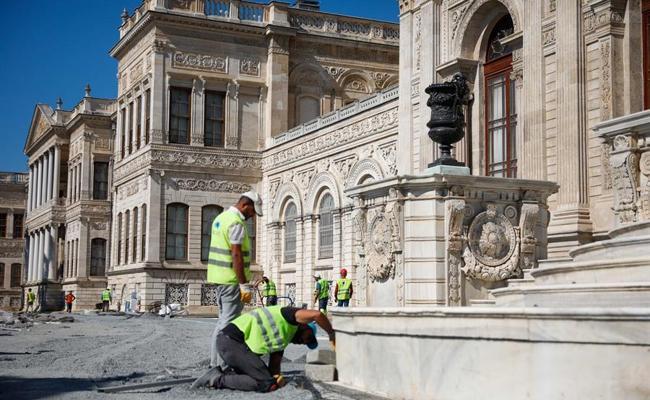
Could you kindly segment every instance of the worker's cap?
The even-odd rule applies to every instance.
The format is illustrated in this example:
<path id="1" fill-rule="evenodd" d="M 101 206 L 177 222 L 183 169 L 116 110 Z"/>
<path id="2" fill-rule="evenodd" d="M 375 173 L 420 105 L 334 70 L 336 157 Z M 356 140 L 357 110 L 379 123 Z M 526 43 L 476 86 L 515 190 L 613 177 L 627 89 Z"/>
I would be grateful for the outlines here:
<path id="1" fill-rule="evenodd" d="M 259 216 L 263 216 L 263 212 L 262 208 L 263 204 L 262 200 L 258 193 L 254 191 L 249 191 L 244 193 L 240 196 L 250 199 L 253 202 L 254 206 L 255 213 Z"/>
<path id="2" fill-rule="evenodd" d="M 312 330 L 313 334 L 313 339 L 311 342 L 307 343 L 306 344 L 309 349 L 316 349 L 318 346 L 318 342 L 316 337 L 317 333 L 317 328 L 316 323 L 312 322 L 306 325 Z"/>

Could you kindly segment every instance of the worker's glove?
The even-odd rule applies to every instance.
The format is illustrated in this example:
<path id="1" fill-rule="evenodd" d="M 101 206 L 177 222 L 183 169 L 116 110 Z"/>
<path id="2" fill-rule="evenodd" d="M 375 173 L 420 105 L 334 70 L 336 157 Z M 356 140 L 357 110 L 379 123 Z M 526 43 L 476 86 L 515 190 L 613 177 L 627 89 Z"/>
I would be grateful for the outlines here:
<path id="1" fill-rule="evenodd" d="M 240 297 L 242 302 L 246 304 L 247 304 L 251 303 L 252 299 L 252 293 L 253 295 L 252 289 L 250 284 L 246 283 L 247 284 L 241 284 L 239 285 L 240 291 Z"/>
<path id="2" fill-rule="evenodd" d="M 283 376 L 284 375 L 279 374 L 278 375 L 274 375 L 274 377 L 276 380 L 276 385 L 280 388 L 286 385 L 286 382 Z"/>
<path id="3" fill-rule="evenodd" d="M 332 348 L 333 351 L 336 351 L 336 346 L 335 348 L 336 341 L 335 336 L 335 332 L 333 332 L 329 334 L 329 338 L 330 344 Z"/>

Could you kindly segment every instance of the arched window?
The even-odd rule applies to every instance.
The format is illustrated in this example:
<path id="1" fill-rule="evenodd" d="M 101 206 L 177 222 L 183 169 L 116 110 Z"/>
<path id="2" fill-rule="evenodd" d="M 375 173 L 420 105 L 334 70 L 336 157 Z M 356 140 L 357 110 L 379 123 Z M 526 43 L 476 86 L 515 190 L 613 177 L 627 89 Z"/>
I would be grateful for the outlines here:
<path id="1" fill-rule="evenodd" d="M 296 227 L 297 209 L 294 203 L 292 202 L 287 205 L 285 210 L 284 221 L 285 221 L 284 244 L 284 263 L 292 263 L 296 262 Z"/>
<path id="2" fill-rule="evenodd" d="M 202 208 L 202 225 L 201 248 L 201 261 L 207 261 L 209 256 L 211 237 L 211 231 L 213 222 L 216 217 L 222 212 L 223 212 L 223 208 L 217 205 L 207 205 Z"/>
<path id="3" fill-rule="evenodd" d="M 299 98 L 298 106 L 298 124 L 302 124 L 317 118 L 321 115 L 320 102 L 319 98 L 308 96 L 304 96 Z"/>
<path id="4" fill-rule="evenodd" d="M 181 203 L 175 203 L 167 205 L 166 232 L 166 260 L 187 260 L 188 234 L 188 206 Z"/>
<path id="5" fill-rule="evenodd" d="M 319 249 L 318 253 L 320 259 L 329 258 L 333 258 L 333 219 L 334 199 L 328 192 L 321 199 L 319 206 Z"/>
<path id="6" fill-rule="evenodd" d="M 117 265 L 121 265 L 122 263 L 122 228 L 123 224 L 122 217 L 122 213 L 118 213 L 117 218 L 118 223 L 117 234 L 117 239 L 118 243 L 117 250 Z"/>
<path id="7" fill-rule="evenodd" d="M 15 263 L 11 265 L 11 274 L 10 285 L 12 288 L 16 288 L 21 286 L 22 270 L 22 265 L 17 263 Z"/>
<path id="8" fill-rule="evenodd" d="M 106 240 L 101 238 L 96 238 L 91 240 L 91 257 L 90 276 L 105 276 L 106 256 Z"/>
<path id="9" fill-rule="evenodd" d="M 511 17 L 507 15 L 500 19 L 493 29 L 488 40 L 486 56 L 486 63 L 484 67 L 485 87 L 486 164 L 487 175 L 499 177 L 517 177 L 517 156 L 516 147 L 517 125 L 517 114 L 515 96 L 515 84 L 510 78 L 512 70 L 512 50 L 510 46 L 502 43 L 502 39 L 512 34 L 514 30 Z"/>
<path id="10" fill-rule="evenodd" d="M 141 259 L 142 261 L 146 261 L 146 243 L 147 221 L 147 206 L 148 205 L 144 204 L 141 207 L 142 211 L 141 220 Z"/>

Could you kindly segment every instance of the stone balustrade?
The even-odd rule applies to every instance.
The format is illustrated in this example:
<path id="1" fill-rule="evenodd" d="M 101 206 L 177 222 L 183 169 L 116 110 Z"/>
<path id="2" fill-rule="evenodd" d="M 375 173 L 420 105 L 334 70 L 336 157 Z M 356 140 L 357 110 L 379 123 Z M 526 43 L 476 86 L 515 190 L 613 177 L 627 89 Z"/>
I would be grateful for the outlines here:
<path id="1" fill-rule="evenodd" d="M 602 158 L 605 181 L 604 186 L 612 188 L 614 195 L 614 202 L 613 209 L 616 216 L 617 226 L 650 220 L 650 111 L 644 111 L 600 123 L 593 128 L 594 132 L 602 141 Z"/>
<path id="2" fill-rule="evenodd" d="M 120 31 L 120 38 L 124 37 L 140 20 L 149 11 L 170 12 L 204 18 L 257 25 L 261 24 L 289 26 L 303 32 L 314 34 L 342 36 L 362 40 L 395 44 L 399 43 L 399 27 L 395 24 L 380 22 L 369 20 L 289 7 L 287 3 L 272 2 L 264 4 L 238 0 L 144 0 L 141 6 L 136 9 L 132 15 L 124 14 Z"/>

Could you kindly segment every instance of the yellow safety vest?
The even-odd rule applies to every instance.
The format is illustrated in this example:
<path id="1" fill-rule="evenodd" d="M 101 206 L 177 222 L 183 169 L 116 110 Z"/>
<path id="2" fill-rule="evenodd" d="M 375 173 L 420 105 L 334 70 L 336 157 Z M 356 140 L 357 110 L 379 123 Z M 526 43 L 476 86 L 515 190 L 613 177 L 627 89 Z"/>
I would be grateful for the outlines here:
<path id="1" fill-rule="evenodd" d="M 284 350 L 292 340 L 298 329 L 298 326 L 291 324 L 284 319 L 281 312 L 281 306 L 270 306 L 256 309 L 235 319 L 232 323 L 243 333 L 246 344 L 253 353 L 260 355 L 264 355 Z"/>
<path id="2" fill-rule="evenodd" d="M 111 300 L 110 291 L 106 290 L 105 289 L 102 293 L 102 301 L 109 301 Z"/>
<path id="3" fill-rule="evenodd" d="M 338 279 L 337 284 L 338 288 L 337 297 L 338 300 L 349 300 L 351 297 L 350 292 L 350 288 L 352 283 L 351 279 L 347 278 L 340 278 L 342 279 Z"/>
<path id="4" fill-rule="evenodd" d="M 243 226 L 244 230 L 244 238 L 241 246 L 246 280 L 250 282 L 250 241 L 244 220 L 235 212 L 228 210 L 217 216 L 212 224 L 212 230 L 208 263 L 207 280 L 209 283 L 234 285 L 240 283 L 233 268 L 229 229 L 234 224 L 239 224 Z"/>
<path id="5" fill-rule="evenodd" d="M 263 296 L 267 297 L 272 296 L 277 296 L 277 291 L 275 283 L 273 281 L 269 280 L 267 284 L 266 283 L 263 292 Z"/>
<path id="6" fill-rule="evenodd" d="M 34 292 L 27 292 L 27 301 L 30 302 L 34 302 L 36 297 Z"/>
<path id="7" fill-rule="evenodd" d="M 325 279 L 322 279 L 318 281 L 319 287 L 318 299 L 325 299 L 329 298 L 329 281 Z"/>

